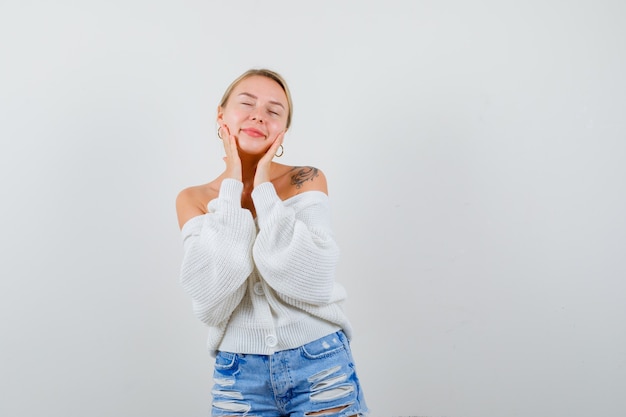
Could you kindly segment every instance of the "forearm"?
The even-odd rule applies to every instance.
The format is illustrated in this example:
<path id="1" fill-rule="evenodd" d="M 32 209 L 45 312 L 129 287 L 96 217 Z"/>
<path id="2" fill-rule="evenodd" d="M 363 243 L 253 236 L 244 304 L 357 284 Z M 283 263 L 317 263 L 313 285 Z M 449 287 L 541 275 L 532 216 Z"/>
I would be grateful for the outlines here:
<path id="1" fill-rule="evenodd" d="M 294 207 L 287 207 L 278 197 L 272 185 L 268 184 L 254 190 L 253 196 L 257 212 L 260 231 L 253 248 L 253 256 L 260 273 L 268 284 L 276 291 L 296 300 L 316 305 L 327 303 L 332 296 L 335 277 L 335 271 L 339 258 L 339 251 L 330 228 L 330 214 L 327 198 L 323 193 L 315 193 L 308 195 Z"/>
<path id="2" fill-rule="evenodd" d="M 245 282 L 253 269 L 251 249 L 256 233 L 254 222 L 249 211 L 241 208 L 240 202 L 241 190 L 240 182 L 223 182 L 217 201 L 211 204 L 212 211 L 191 221 L 183 227 L 184 253 L 180 276 L 181 286 L 192 297 L 195 313 L 205 323 L 214 325 L 228 318 L 245 293 Z"/>

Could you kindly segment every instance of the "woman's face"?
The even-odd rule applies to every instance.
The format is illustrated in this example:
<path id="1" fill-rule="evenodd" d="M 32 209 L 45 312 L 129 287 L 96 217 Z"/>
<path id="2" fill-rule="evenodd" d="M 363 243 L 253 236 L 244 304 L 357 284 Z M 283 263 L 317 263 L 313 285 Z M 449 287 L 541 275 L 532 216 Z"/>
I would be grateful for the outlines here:
<path id="1" fill-rule="evenodd" d="M 242 80 L 233 90 L 225 106 L 218 108 L 217 122 L 221 126 L 226 125 L 232 135 L 236 136 L 239 151 L 245 153 L 253 155 L 265 153 L 279 134 L 285 130 L 289 111 L 287 98 L 285 93 L 279 84 L 270 78 L 255 75 Z"/>

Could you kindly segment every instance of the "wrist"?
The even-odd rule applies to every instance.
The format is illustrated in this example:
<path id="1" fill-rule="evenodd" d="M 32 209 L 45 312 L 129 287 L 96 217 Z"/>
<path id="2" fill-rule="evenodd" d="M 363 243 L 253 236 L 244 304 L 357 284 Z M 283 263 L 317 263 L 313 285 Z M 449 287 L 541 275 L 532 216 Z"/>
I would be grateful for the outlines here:
<path id="1" fill-rule="evenodd" d="M 257 170 L 254 180 L 254 187 L 256 187 L 261 184 L 270 181 L 269 174 L 266 169 L 260 169 L 262 170 Z"/>
<path id="2" fill-rule="evenodd" d="M 236 179 L 234 180 L 242 181 L 242 174 L 241 170 L 231 169 L 230 169 L 226 171 L 225 176 L 227 178 Z"/>
<path id="3" fill-rule="evenodd" d="M 255 176 L 254 184 L 254 188 L 255 188 L 260 185 L 264 183 L 270 182 L 269 179 L 270 178 L 256 178 Z"/>

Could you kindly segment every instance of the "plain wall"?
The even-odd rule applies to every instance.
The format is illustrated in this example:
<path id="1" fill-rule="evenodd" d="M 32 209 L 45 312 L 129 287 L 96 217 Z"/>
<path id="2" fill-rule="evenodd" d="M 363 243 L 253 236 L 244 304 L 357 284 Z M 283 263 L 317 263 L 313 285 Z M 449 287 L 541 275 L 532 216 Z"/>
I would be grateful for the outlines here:
<path id="1" fill-rule="evenodd" d="M 352 345 L 372 416 L 485 417 L 545 416 L 549 417 L 626 416 L 626 221 L 626 3 L 622 1 L 231 1 L 0 1 L 0 223 L 0 415 L 10 417 L 166 417 L 193 417 L 209 415 L 212 363 L 205 347 L 206 329 L 192 314 L 190 300 L 177 284 L 182 248 L 173 203 L 181 188 L 207 182 L 221 172 L 223 151 L 216 135 L 215 113 L 219 98 L 230 81 L 250 67 L 269 67 L 284 74 L 295 100 L 293 127 L 287 135 L 282 163 L 318 166 L 328 177 L 336 236 L 343 252 L 337 278 L 349 292 L 346 308 L 356 330 Z"/>

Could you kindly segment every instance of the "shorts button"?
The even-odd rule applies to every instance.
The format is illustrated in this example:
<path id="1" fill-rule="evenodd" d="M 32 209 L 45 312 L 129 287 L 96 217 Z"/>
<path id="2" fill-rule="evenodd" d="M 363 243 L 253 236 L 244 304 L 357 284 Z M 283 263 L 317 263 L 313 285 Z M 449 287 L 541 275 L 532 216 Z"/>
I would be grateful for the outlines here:
<path id="1" fill-rule="evenodd" d="M 277 340 L 276 336 L 272 335 L 268 335 L 267 337 L 266 335 L 265 341 L 268 347 L 275 347 L 277 344 Z"/>
<path id="2" fill-rule="evenodd" d="M 262 284 L 259 282 L 258 282 L 254 284 L 254 288 L 253 289 L 255 294 L 260 296 L 264 294 L 264 292 Z"/>

